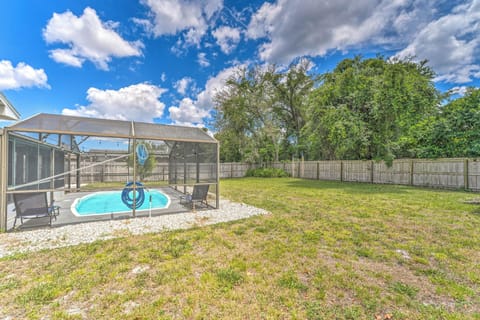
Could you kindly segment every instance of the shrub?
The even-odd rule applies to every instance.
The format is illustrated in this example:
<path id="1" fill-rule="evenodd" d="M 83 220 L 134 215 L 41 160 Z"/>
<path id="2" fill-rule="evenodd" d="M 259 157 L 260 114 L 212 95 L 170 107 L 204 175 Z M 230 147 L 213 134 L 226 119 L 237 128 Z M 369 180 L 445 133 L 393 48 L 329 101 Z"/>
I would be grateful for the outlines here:
<path id="1" fill-rule="evenodd" d="M 289 175 L 287 172 L 282 169 L 274 168 L 258 168 L 254 169 L 248 169 L 245 175 L 247 177 L 262 177 L 266 178 L 279 177 L 288 177 Z"/>

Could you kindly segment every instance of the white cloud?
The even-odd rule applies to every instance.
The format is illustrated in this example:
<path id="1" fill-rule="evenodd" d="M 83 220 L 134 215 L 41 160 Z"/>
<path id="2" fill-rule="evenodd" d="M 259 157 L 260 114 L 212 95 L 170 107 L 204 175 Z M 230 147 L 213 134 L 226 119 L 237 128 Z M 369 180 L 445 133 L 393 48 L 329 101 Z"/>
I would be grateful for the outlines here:
<path id="1" fill-rule="evenodd" d="M 185 95 L 190 85 L 194 84 L 194 80 L 190 77 L 185 77 L 179 80 L 174 83 L 174 87 L 180 94 Z"/>
<path id="2" fill-rule="evenodd" d="M 80 106 L 75 109 L 63 109 L 61 114 L 70 115 L 83 116 L 100 118 L 135 121 L 152 122 L 154 118 L 158 118 L 162 117 L 165 105 L 157 99 L 167 90 L 147 83 L 140 83 L 122 88 L 118 90 L 103 90 L 95 88 L 89 88 L 87 92 L 87 100 L 91 103 L 86 106 Z"/>
<path id="3" fill-rule="evenodd" d="M 200 45 L 202 39 L 206 33 L 208 29 L 207 23 L 203 23 L 198 26 L 199 27 L 189 29 L 185 34 L 184 37 L 185 42 L 184 46 L 195 45 L 199 49 Z"/>
<path id="4" fill-rule="evenodd" d="M 267 62 L 288 63 L 300 56 L 323 56 L 333 51 L 344 51 L 369 47 L 375 47 L 395 51 L 401 51 L 397 56 L 402 57 L 414 55 L 421 59 L 428 59 L 432 68 L 438 73 L 437 81 L 446 81 L 458 83 L 468 82 L 480 75 L 480 63 L 478 58 L 480 51 L 480 0 L 458 1 L 461 5 L 446 1 L 414 0 L 364 0 L 352 1 L 346 0 L 328 1 L 306 0 L 278 0 L 272 3 L 266 1 L 252 16 L 245 34 L 247 39 L 263 39 L 258 51 L 260 59 Z"/>
<path id="5" fill-rule="evenodd" d="M 113 57 L 123 57 L 140 56 L 143 45 L 140 41 L 130 42 L 123 39 L 115 30 L 119 23 L 111 22 L 102 22 L 97 15 L 94 9 L 88 7 L 85 8 L 82 16 L 78 17 L 69 11 L 60 14 L 54 13 L 52 18 L 48 22 L 47 26 L 43 30 L 43 36 L 47 43 L 61 43 L 67 45 L 68 48 L 56 49 L 50 51 L 50 57 L 57 62 L 80 68 L 85 60 L 89 60 L 94 63 L 97 67 L 104 70 L 108 70 L 108 64 Z"/>
<path id="6" fill-rule="evenodd" d="M 205 110 L 197 107 L 194 101 L 189 98 L 185 98 L 181 100 L 181 101 L 178 107 L 174 106 L 170 107 L 169 110 L 171 120 L 176 124 L 183 125 L 191 125 L 202 124 L 204 118 L 210 117 L 209 110 Z"/>
<path id="7" fill-rule="evenodd" d="M 253 39 L 257 39 L 265 37 L 273 32 L 275 28 L 274 24 L 275 18 L 281 14 L 282 10 L 282 6 L 280 5 L 265 2 L 257 12 L 253 15 L 249 24 L 246 34 L 248 38 Z"/>
<path id="8" fill-rule="evenodd" d="M 396 8 L 400 7 L 405 1 L 392 1 L 366 0 L 352 1 L 348 0 L 324 1 L 308 0 L 304 1 L 292 0 L 280 0 L 273 4 L 266 3 L 253 15 L 246 33 L 247 37 L 252 39 L 267 38 L 267 42 L 260 47 L 259 54 L 263 61 L 287 63 L 296 57 L 305 55 L 318 56 L 324 55 L 330 50 L 344 50 L 352 46 L 371 39 L 396 17 L 397 12 Z"/>
<path id="9" fill-rule="evenodd" d="M 174 35 L 184 31 L 185 45 L 195 45 L 199 46 L 201 40 L 207 32 L 209 23 L 215 14 L 223 8 L 223 0 L 203 0 L 199 1 L 177 0 L 142 0 L 141 2 L 150 9 L 150 20 L 140 19 L 135 19 L 136 22 L 146 28 L 148 32 L 152 33 L 155 37 L 159 37 L 163 35 Z"/>
<path id="10" fill-rule="evenodd" d="M 213 100 L 214 96 L 222 89 L 223 89 L 227 80 L 237 72 L 239 68 L 243 67 L 243 65 L 238 65 L 240 66 L 235 66 L 227 68 L 221 71 L 214 77 L 209 78 L 207 82 L 203 91 L 198 94 L 197 98 L 196 105 L 200 108 L 211 111 L 214 107 Z"/>
<path id="11" fill-rule="evenodd" d="M 206 53 L 200 52 L 197 56 L 197 61 L 202 67 L 206 67 L 210 66 L 210 63 L 206 57 Z"/>
<path id="12" fill-rule="evenodd" d="M 50 51 L 50 56 L 55 62 L 66 64 L 71 66 L 80 68 L 85 60 L 85 59 L 79 57 L 72 54 L 72 51 L 68 49 L 55 49 Z"/>
<path id="13" fill-rule="evenodd" d="M 156 36 L 169 35 L 173 35 L 183 30 L 198 27 L 203 23 L 202 10 L 199 3 L 191 3 L 186 1 L 166 0 L 162 1 L 156 0 L 142 0 L 143 4 L 149 7 L 153 16 L 153 22 L 151 25 L 151 31 Z"/>
<path id="14" fill-rule="evenodd" d="M 466 86 L 456 86 L 452 88 L 449 91 L 452 95 L 456 95 L 463 96 L 465 95 L 468 89 L 468 87 Z"/>
<path id="15" fill-rule="evenodd" d="M 233 28 L 225 26 L 218 28 L 211 33 L 215 38 L 217 43 L 225 54 L 231 53 L 237 46 L 240 40 L 240 30 L 237 28 Z"/>
<path id="16" fill-rule="evenodd" d="M 17 89 L 27 87 L 41 87 L 50 88 L 47 82 L 48 78 L 44 70 L 42 69 L 35 69 L 29 65 L 23 62 L 19 62 L 16 66 L 13 66 L 11 61 L 5 60 L 0 60 L 0 90 Z"/>
<path id="17" fill-rule="evenodd" d="M 420 59 L 425 59 L 429 60 L 429 64 L 435 71 L 438 75 L 435 80 L 456 83 L 465 83 L 470 82 L 473 78 L 478 77 L 480 70 L 480 62 L 478 59 L 480 52 L 480 1 L 470 1 L 470 2 L 456 7 L 451 13 L 431 22 L 418 32 L 417 36 L 413 40 L 405 49 L 398 53 L 398 57 L 414 56 Z"/>
<path id="18" fill-rule="evenodd" d="M 213 101 L 215 96 L 225 85 L 226 80 L 235 74 L 239 68 L 243 67 L 243 65 L 239 66 L 229 67 L 219 72 L 215 77 L 211 77 L 205 84 L 205 89 L 197 95 L 196 99 L 184 98 L 179 104 L 179 106 L 173 106 L 169 108 L 170 117 L 175 124 L 184 125 L 203 126 L 203 120 L 210 117 L 211 112 L 215 106 Z"/>

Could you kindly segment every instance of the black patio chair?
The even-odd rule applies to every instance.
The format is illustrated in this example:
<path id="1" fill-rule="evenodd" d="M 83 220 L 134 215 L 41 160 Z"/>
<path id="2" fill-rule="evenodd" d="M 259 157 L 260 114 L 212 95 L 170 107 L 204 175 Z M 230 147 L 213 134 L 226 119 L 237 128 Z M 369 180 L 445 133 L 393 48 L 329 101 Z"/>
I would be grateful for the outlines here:
<path id="1" fill-rule="evenodd" d="M 192 194 L 186 194 L 185 196 L 181 196 L 180 199 L 180 203 L 189 204 L 193 205 L 192 206 L 192 210 L 195 211 L 195 203 L 205 203 L 208 207 L 207 197 L 208 195 L 209 185 L 195 185 L 193 188 Z"/>
<path id="2" fill-rule="evenodd" d="M 14 223 L 13 228 L 15 228 L 18 217 L 23 225 L 23 219 L 31 219 L 48 217 L 50 227 L 52 224 L 52 219 L 57 217 L 59 210 L 59 206 L 49 205 L 47 199 L 47 192 L 29 192 L 27 193 L 17 193 L 13 194 L 14 201 L 15 205 L 15 210 L 16 214 Z"/>

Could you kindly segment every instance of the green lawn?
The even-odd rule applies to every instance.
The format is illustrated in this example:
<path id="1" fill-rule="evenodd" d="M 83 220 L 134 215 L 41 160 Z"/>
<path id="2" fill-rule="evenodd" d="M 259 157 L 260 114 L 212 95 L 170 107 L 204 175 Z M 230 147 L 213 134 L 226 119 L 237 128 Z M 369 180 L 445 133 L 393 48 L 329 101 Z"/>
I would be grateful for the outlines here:
<path id="1" fill-rule="evenodd" d="M 285 178 L 275 179 L 228 179 L 221 182 L 221 196 L 267 209 L 272 214 L 246 220 L 183 231 L 127 237 L 74 247 L 20 255 L 0 260 L 0 317 L 68 319 L 180 319 L 184 318 L 267 319 L 480 319 L 480 207 L 462 202 L 478 197 L 473 193 L 433 190 L 396 186 L 310 181 Z"/>

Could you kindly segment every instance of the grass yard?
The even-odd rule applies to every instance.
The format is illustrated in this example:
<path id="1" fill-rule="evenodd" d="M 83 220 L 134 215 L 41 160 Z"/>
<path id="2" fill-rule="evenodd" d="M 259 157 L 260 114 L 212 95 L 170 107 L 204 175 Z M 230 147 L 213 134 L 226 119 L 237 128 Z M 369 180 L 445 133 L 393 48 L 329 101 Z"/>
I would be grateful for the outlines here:
<path id="1" fill-rule="evenodd" d="M 473 193 L 433 190 L 396 186 L 312 181 L 285 178 L 272 179 L 251 178 L 221 181 L 221 192 L 224 197 L 270 210 L 270 215 L 220 225 L 141 236 L 131 236 L 69 248 L 20 255 L 0 260 L 0 318 L 65 319 L 180 319 L 187 318 L 264 319 L 480 319 L 480 206 L 462 203 L 479 195 Z"/>

